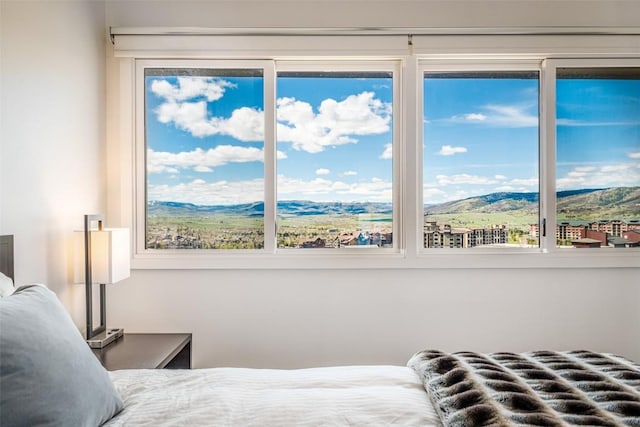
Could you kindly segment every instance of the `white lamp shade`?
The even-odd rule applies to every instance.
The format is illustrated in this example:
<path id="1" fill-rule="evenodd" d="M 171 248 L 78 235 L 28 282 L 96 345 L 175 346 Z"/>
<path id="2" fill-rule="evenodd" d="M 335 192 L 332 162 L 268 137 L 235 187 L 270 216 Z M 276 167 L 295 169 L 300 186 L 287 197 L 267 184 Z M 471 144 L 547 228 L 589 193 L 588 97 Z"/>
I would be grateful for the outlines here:
<path id="1" fill-rule="evenodd" d="M 116 283 L 130 276 L 130 247 L 129 230 L 125 228 L 105 228 L 102 230 L 91 230 L 91 273 L 92 283 L 99 284 L 111 284 Z M 75 283 L 85 283 L 85 263 L 84 240 L 84 231 L 75 231 L 75 270 L 74 279 Z"/>

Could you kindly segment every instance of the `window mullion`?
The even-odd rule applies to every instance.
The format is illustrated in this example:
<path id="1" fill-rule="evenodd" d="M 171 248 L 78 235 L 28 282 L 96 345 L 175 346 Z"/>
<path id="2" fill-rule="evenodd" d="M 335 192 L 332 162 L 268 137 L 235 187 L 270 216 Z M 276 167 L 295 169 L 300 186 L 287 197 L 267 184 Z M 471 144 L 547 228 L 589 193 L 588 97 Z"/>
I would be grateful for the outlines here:
<path id="1" fill-rule="evenodd" d="M 134 255 L 144 253 L 146 249 L 146 176 L 146 153 L 144 107 L 145 92 L 144 81 L 144 67 L 142 61 L 133 61 L 133 71 L 126 70 L 126 66 L 122 64 L 121 73 L 121 90 L 132 94 L 133 104 L 129 106 L 134 109 L 129 116 L 123 101 L 127 99 L 123 97 L 121 108 L 121 115 L 123 122 L 129 117 L 133 117 L 131 127 L 123 126 L 121 131 L 124 140 L 124 132 L 129 132 L 133 129 L 132 139 L 137 142 L 133 145 L 132 156 L 135 171 L 133 178 L 132 223 L 134 227 Z M 131 74 L 134 80 L 126 79 Z"/>
<path id="2" fill-rule="evenodd" d="M 543 251 L 552 252 L 556 250 L 556 88 L 555 84 L 556 70 L 552 60 L 545 60 L 542 64 L 541 72 L 540 107 L 540 221 L 539 228 L 540 246 Z"/>
<path id="3" fill-rule="evenodd" d="M 276 193 L 277 189 L 276 184 L 277 173 L 276 168 L 277 151 L 276 136 L 276 80 L 275 65 L 272 60 L 264 68 L 264 177 L 264 250 L 268 253 L 274 253 L 276 248 L 276 233 L 277 229 L 276 216 Z"/>
<path id="4" fill-rule="evenodd" d="M 403 240 L 400 247 L 405 253 L 407 257 L 415 258 L 421 249 L 423 237 L 422 181 L 422 144 L 417 142 L 422 140 L 422 103 L 422 72 L 418 68 L 418 62 L 415 55 L 405 57 L 402 75 L 402 125 L 399 152 L 399 161 L 395 164 L 398 168 L 400 173 L 399 179 L 401 192 L 402 208 L 401 220 L 399 221 L 400 235 Z"/>

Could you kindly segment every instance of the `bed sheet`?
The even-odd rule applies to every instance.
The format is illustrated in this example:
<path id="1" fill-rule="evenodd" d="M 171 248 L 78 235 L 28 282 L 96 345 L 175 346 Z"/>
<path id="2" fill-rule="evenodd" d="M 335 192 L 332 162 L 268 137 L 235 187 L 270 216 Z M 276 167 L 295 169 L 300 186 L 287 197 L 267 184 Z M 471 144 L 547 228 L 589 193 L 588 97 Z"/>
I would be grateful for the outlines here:
<path id="1" fill-rule="evenodd" d="M 425 391 L 418 375 L 409 367 L 380 365 L 376 366 L 351 366 L 287 370 L 236 368 L 217 368 L 186 370 L 123 370 L 110 372 L 111 377 L 125 404 L 125 409 L 105 425 L 110 427 L 125 426 L 297 426 L 440 426 L 437 414 Z"/>

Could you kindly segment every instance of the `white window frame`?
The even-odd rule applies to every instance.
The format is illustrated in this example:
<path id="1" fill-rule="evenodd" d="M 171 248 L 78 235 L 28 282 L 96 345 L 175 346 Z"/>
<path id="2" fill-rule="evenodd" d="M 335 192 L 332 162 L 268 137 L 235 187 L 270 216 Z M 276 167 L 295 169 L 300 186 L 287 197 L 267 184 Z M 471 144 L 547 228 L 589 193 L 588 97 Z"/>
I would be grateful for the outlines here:
<path id="1" fill-rule="evenodd" d="M 504 60 L 493 61 L 479 60 L 433 60 L 426 59 L 418 61 L 418 75 L 419 79 L 418 102 L 417 106 L 419 117 L 424 117 L 424 72 L 483 72 L 488 71 L 495 72 L 526 71 L 534 71 L 539 73 L 539 105 L 541 105 L 541 60 L 525 60 L 515 59 L 510 61 Z M 463 248 L 425 248 L 420 240 L 418 249 L 418 253 L 423 256 L 434 255 L 441 255 L 444 250 L 452 256 L 470 255 L 470 251 L 477 251 L 477 249 Z M 481 249 L 484 255 L 498 255 L 541 252 L 541 248 L 504 248 L 490 247 Z M 421 161 L 418 173 L 420 183 L 424 184 L 422 160 L 424 156 L 424 126 L 418 126 L 418 151 L 417 156 Z M 423 227 L 424 221 L 424 208 L 423 188 L 421 185 L 418 197 L 418 219 L 419 233 L 422 237 L 424 231 Z M 542 188 L 542 182 L 541 160 L 539 155 L 538 166 L 538 181 L 539 189 Z M 541 142 L 539 123 L 538 147 L 540 151 Z M 540 207 L 538 217 L 542 217 Z"/>
<path id="2" fill-rule="evenodd" d="M 293 254 L 297 256 L 317 257 L 321 252 L 336 254 L 349 257 L 356 256 L 362 257 L 357 248 L 319 249 L 278 248 L 276 239 L 277 229 L 277 161 L 276 156 L 277 146 L 275 101 L 276 97 L 277 73 L 294 71 L 327 72 L 349 71 L 354 72 L 393 72 L 393 117 L 399 109 L 400 89 L 400 60 L 382 61 L 376 60 L 356 61 L 306 60 L 308 61 L 275 60 L 162 60 L 144 59 L 135 61 L 136 113 L 135 168 L 136 182 L 134 191 L 135 215 L 135 234 L 134 243 L 135 253 L 139 256 L 155 257 L 169 255 L 173 257 L 184 257 L 186 250 L 174 249 L 146 249 L 146 189 L 147 175 L 146 171 L 145 104 L 145 69 L 171 68 L 180 69 L 263 69 L 263 91 L 265 122 L 264 155 L 264 249 L 236 250 L 221 249 L 193 250 L 198 255 L 220 256 L 239 255 L 250 257 L 264 256 L 264 254 Z M 393 122 L 392 128 L 393 148 L 393 213 L 392 218 L 394 238 L 393 248 L 367 248 L 368 252 L 391 254 L 398 253 L 402 243 L 398 227 L 401 208 L 401 182 L 399 173 L 400 127 Z"/>
<path id="3" fill-rule="evenodd" d="M 312 257 L 322 256 L 321 252 L 328 254 L 342 256 L 350 256 L 354 255 L 362 257 L 362 254 L 353 254 L 361 249 L 368 251 L 373 251 L 378 255 L 392 255 L 399 254 L 404 246 L 403 237 L 399 227 L 402 215 L 402 190 L 404 186 L 400 173 L 403 154 L 401 139 L 401 124 L 400 119 L 402 115 L 401 98 L 402 76 L 401 72 L 402 64 L 400 60 L 343 60 L 339 61 L 331 60 L 275 60 L 276 76 L 280 72 L 338 72 L 342 71 L 355 72 L 393 72 L 392 105 L 393 118 L 392 123 L 392 168 L 393 196 L 392 201 L 393 211 L 392 218 L 393 248 L 366 248 L 362 247 L 313 249 L 276 248 L 274 253 L 283 254 L 288 254 L 297 252 L 301 255 Z"/>
<path id="4" fill-rule="evenodd" d="M 637 64 L 640 59 L 640 39 L 638 35 L 628 36 L 620 34 L 598 35 L 576 35 L 569 32 L 565 35 L 531 34 L 497 35 L 420 35 L 412 37 L 412 50 L 419 68 L 421 64 L 429 64 L 434 68 L 443 67 L 449 69 L 455 64 L 462 68 L 471 66 L 497 68 L 503 63 L 508 69 L 519 63 L 539 63 L 541 68 L 539 101 L 540 165 L 539 181 L 540 189 L 540 222 L 546 219 L 547 237 L 541 240 L 540 248 L 531 250 L 524 249 L 471 253 L 467 250 L 423 250 L 421 240 L 417 241 L 417 256 L 423 268 L 583 268 L 640 267 L 640 249 L 606 249 L 599 251 L 557 249 L 555 239 L 555 231 L 549 232 L 549 223 L 554 231 L 555 224 L 555 74 L 551 77 L 548 70 L 550 63 L 569 64 L 582 64 L 586 66 L 616 66 Z M 419 133 L 416 158 L 422 159 L 422 103 L 416 102 L 415 127 Z M 414 235 L 422 237 L 422 202 L 413 206 L 416 218 Z M 416 71 L 415 86 L 421 95 L 423 73 Z M 422 198 L 422 187 L 415 189 Z M 416 171 L 421 174 L 421 163 Z"/>
<path id="5" fill-rule="evenodd" d="M 204 69 L 263 69 L 263 92 L 265 124 L 264 147 L 264 187 L 263 191 L 264 213 L 264 250 L 273 252 L 275 235 L 274 227 L 267 227 L 266 224 L 275 222 L 275 200 L 273 196 L 275 185 L 275 128 L 274 124 L 275 112 L 275 105 L 266 101 L 274 98 L 275 90 L 273 61 L 249 60 L 245 61 L 235 60 L 158 60 L 145 59 L 135 61 L 135 87 L 136 93 L 135 118 L 135 145 L 134 168 L 135 172 L 134 201 L 135 210 L 133 240 L 134 252 L 137 256 L 154 257 L 169 254 L 173 257 L 183 255 L 186 250 L 156 249 L 146 249 L 146 206 L 147 202 L 146 191 L 147 179 L 146 162 L 145 95 L 145 68 Z M 236 250 L 240 253 L 251 253 L 251 250 Z"/>
<path id="6" fill-rule="evenodd" d="M 594 251 L 555 250 L 555 244 L 544 243 L 540 250 L 521 250 L 492 253 L 456 253 L 449 250 L 435 252 L 422 250 L 421 108 L 422 74 L 419 69 L 421 63 L 442 64 L 477 62 L 511 64 L 520 61 L 541 63 L 540 122 L 541 143 L 540 180 L 541 217 L 552 223 L 550 212 L 555 213 L 555 171 L 554 128 L 550 119 L 555 113 L 555 106 L 551 104 L 549 61 L 588 59 L 602 66 L 604 60 L 640 61 L 640 36 L 627 34 L 609 35 L 438 35 L 410 36 L 397 34 L 276 36 L 214 35 L 191 34 L 187 36 L 170 34 L 125 33 L 114 31 L 114 59 L 109 65 L 109 84 L 116 88 L 115 94 L 108 92 L 109 111 L 118 113 L 108 116 L 108 186 L 107 212 L 114 222 L 131 227 L 136 238 L 133 248 L 132 267 L 138 269 L 245 269 L 462 268 L 569 268 L 640 267 L 640 251 L 633 249 Z M 286 63 L 314 59 L 329 61 L 365 61 L 399 62 L 398 89 L 393 96 L 399 96 L 397 110 L 394 104 L 394 171 L 395 184 L 394 205 L 398 212 L 394 220 L 394 241 L 398 242 L 397 250 L 345 254 L 334 250 L 266 251 L 256 254 L 231 251 L 208 253 L 147 253 L 139 248 L 139 205 L 134 184 L 138 183 L 136 119 L 136 98 L 140 96 L 135 89 L 136 62 L 145 59 L 175 60 L 179 59 L 264 60 Z M 269 179 L 275 183 L 275 176 L 265 178 L 265 188 Z"/>
<path id="7" fill-rule="evenodd" d="M 640 59 L 626 58 L 564 58 L 560 59 L 547 59 L 543 61 L 544 81 L 546 101 L 542 119 L 545 124 L 544 132 L 546 141 L 543 162 L 546 168 L 544 172 L 547 181 L 545 187 L 540 187 L 545 190 L 544 198 L 547 202 L 545 212 L 547 235 L 541 240 L 545 251 L 556 256 L 564 256 L 568 252 L 575 252 L 576 248 L 557 248 L 556 237 L 557 210 L 556 205 L 556 143 L 556 77 L 558 68 L 602 68 L 637 67 L 640 71 Z M 587 258 L 603 256 L 626 258 L 632 257 L 636 259 L 640 258 L 640 249 L 627 248 L 623 249 L 609 248 L 603 248 L 606 254 L 589 251 L 578 250 L 579 253 L 570 255 L 583 255 Z"/>

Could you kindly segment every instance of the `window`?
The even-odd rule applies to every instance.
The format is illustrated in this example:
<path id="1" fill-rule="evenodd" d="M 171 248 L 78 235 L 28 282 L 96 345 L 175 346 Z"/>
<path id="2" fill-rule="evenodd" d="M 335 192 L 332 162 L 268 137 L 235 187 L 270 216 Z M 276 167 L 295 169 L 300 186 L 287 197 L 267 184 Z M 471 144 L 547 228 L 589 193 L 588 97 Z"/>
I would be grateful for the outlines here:
<path id="1" fill-rule="evenodd" d="M 608 46 L 623 59 L 601 57 L 591 50 L 593 38 L 550 36 L 413 36 L 409 47 L 406 37 L 312 36 L 174 36 L 116 35 L 114 51 L 120 62 L 119 91 L 109 91 L 110 108 L 121 110 L 108 126 L 109 154 L 122 162 L 109 162 L 109 205 L 134 232 L 134 268 L 414 268 L 593 267 L 639 266 L 640 184 L 640 59 L 637 55 L 637 36 L 598 37 L 598 50 Z"/>
<path id="2" fill-rule="evenodd" d="M 454 248 L 539 247 L 538 237 L 531 231 L 536 229 L 539 220 L 538 163 L 539 143 L 538 118 L 539 80 L 537 71 L 432 71 L 426 68 L 423 81 L 423 160 L 424 248 Z"/>
<path id="3" fill-rule="evenodd" d="M 278 158 L 277 198 L 278 248 L 336 248 L 393 247 L 393 90 L 394 84 L 393 71 L 283 71 L 277 73 L 277 136 Z"/>
<path id="4" fill-rule="evenodd" d="M 573 67 L 556 68 L 556 91 L 557 165 L 556 169 L 557 207 L 556 239 L 559 248 L 640 248 L 640 67 Z"/>
<path id="5" fill-rule="evenodd" d="M 146 249 L 259 249 L 264 247 L 264 108 L 263 71 L 259 69 L 236 69 L 201 67 L 195 68 L 150 68 L 144 68 L 146 167 Z"/>
<path id="6" fill-rule="evenodd" d="M 148 60 L 137 63 L 144 94 L 142 132 L 144 136 L 144 210 L 145 251 L 196 250 L 245 250 L 310 249 L 393 248 L 395 199 L 393 156 L 395 140 L 393 122 L 397 66 L 395 62 L 364 62 L 306 63 L 265 61 L 260 67 L 242 66 L 244 61 L 161 61 Z M 277 67 L 277 74 L 267 71 Z"/>

